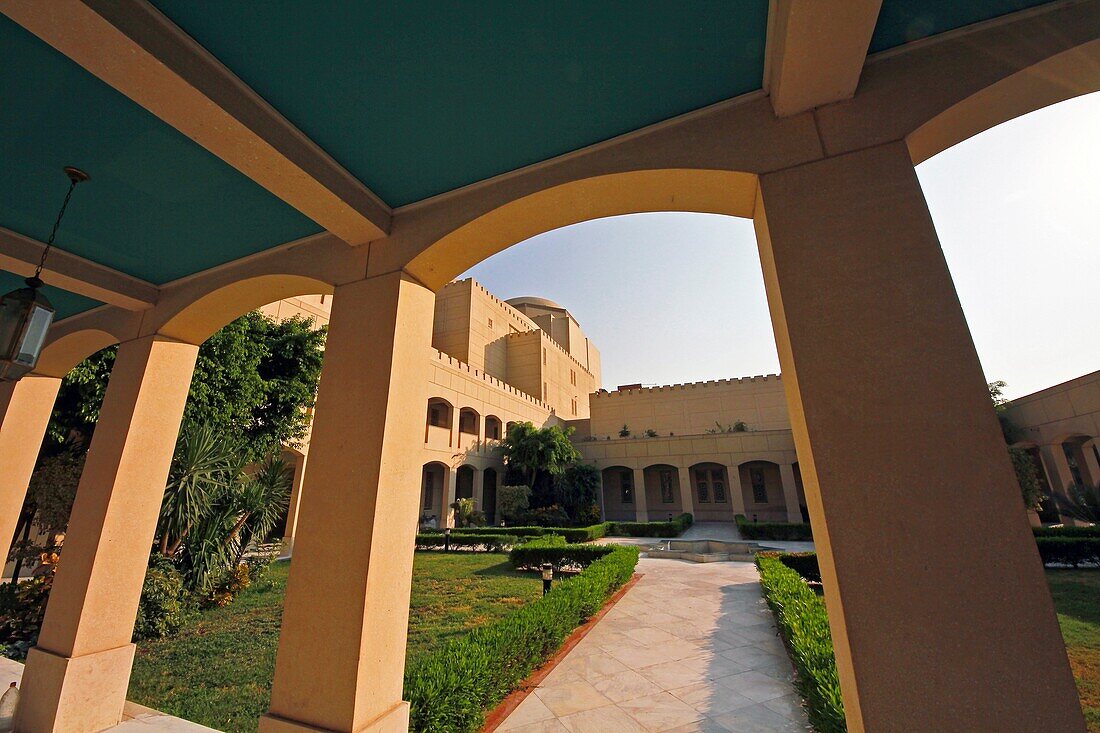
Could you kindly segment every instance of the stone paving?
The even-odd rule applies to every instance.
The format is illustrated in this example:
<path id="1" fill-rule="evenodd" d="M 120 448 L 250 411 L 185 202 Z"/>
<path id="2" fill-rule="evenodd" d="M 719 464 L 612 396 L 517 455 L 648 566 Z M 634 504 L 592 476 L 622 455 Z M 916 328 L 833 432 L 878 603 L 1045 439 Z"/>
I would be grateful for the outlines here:
<path id="1" fill-rule="evenodd" d="M 783 733 L 811 730 L 794 686 L 792 668 L 761 595 L 755 566 L 746 562 L 690 563 L 682 561 L 642 558 L 637 569 L 644 575 L 497 729 L 503 733 Z"/>

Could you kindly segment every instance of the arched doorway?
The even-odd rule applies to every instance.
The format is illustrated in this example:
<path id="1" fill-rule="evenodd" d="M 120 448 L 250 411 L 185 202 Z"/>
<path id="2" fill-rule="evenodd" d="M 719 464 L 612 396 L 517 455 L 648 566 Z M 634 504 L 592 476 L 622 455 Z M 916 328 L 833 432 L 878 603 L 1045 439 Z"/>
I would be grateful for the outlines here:
<path id="1" fill-rule="evenodd" d="M 481 509 L 484 513 L 488 524 L 493 526 L 497 521 L 496 502 L 497 504 L 497 485 L 498 477 L 496 468 L 489 467 L 483 470 L 483 486 L 482 505 Z"/>
<path id="2" fill-rule="evenodd" d="M 424 465 L 422 473 L 422 483 L 420 507 L 420 517 L 422 522 L 430 523 L 433 518 L 437 527 L 443 527 L 445 515 L 443 504 L 449 475 L 449 470 L 446 465 L 438 462 L 434 462 Z"/>
<path id="3" fill-rule="evenodd" d="M 463 465 L 458 468 L 456 472 L 456 482 L 454 499 L 474 498 L 474 478 L 476 469 L 472 466 L 468 465 Z"/>

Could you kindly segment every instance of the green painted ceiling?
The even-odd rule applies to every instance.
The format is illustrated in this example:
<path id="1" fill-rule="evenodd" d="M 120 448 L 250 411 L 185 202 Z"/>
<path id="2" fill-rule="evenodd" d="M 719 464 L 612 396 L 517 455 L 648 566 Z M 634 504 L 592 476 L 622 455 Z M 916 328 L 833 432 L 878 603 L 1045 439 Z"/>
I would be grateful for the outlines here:
<path id="1" fill-rule="evenodd" d="M 975 23 L 995 18 L 1016 11 L 1044 4 L 1052 0 L 884 0 L 868 52 L 873 53 Z"/>
<path id="2" fill-rule="evenodd" d="M 103 304 L 98 301 L 51 286 L 47 285 L 41 290 L 56 310 L 55 321 L 93 308 Z M 0 294 L 4 294 L 17 289 L 25 287 L 25 278 L 6 271 L 0 270 Z"/>
<path id="3" fill-rule="evenodd" d="M 92 179 L 77 188 L 56 241 L 58 247 L 152 282 L 160 284 L 321 230 L 317 225 L 2 15 L 0 15 L 0 197 L 0 225 L 44 242 L 69 184 L 61 167 L 72 164 L 87 171 Z"/>
<path id="4" fill-rule="evenodd" d="M 399 206 L 543 160 L 761 87 L 768 0 L 694 0 L 688 3 L 589 0 L 445 2 L 422 0 L 394 2 L 302 2 L 295 0 L 196 2 L 192 0 L 153 0 L 155 4 L 391 206 Z"/>
<path id="5" fill-rule="evenodd" d="M 152 0 L 163 11 L 393 207 L 400 206 L 567 152 L 761 87 L 768 0 L 695 0 L 687 4 L 650 0 L 562 0 L 550 3 L 497 0 L 447 4 L 432 0 L 349 2 Z M 93 176 L 77 190 L 57 241 L 57 246 L 158 285 L 320 231 L 318 226 L 0 14 L 0 225 L 37 239 L 45 239 L 67 184 L 61 166 L 77 164 Z M 870 48 L 873 52 L 1036 5 L 1047 0 L 885 0 Z M 96 301 L 56 292 L 50 294 L 64 316 L 92 307 Z M 0 287 L 9 281 L 20 279 L 0 272 Z"/>

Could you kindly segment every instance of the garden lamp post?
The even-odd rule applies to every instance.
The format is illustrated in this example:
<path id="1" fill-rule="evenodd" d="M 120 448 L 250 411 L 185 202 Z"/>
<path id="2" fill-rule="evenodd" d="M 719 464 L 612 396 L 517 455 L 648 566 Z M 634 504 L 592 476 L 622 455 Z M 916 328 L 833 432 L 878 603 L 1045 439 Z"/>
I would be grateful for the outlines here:
<path id="1" fill-rule="evenodd" d="M 550 592 L 553 579 L 553 565 L 550 563 L 543 563 L 541 566 L 541 573 L 543 584 L 543 596 L 547 595 Z"/>
<path id="2" fill-rule="evenodd" d="M 70 180 L 70 185 L 34 274 L 25 280 L 26 286 L 10 292 L 0 298 L 0 381 L 16 381 L 35 368 L 56 310 L 40 289 L 43 284 L 40 275 L 73 192 L 78 183 L 88 180 L 89 175 L 74 167 L 65 167 L 65 172 Z"/>
<path id="3" fill-rule="evenodd" d="M 445 544 L 444 548 L 445 552 L 449 552 L 450 548 L 450 542 L 451 538 L 452 528 L 448 527 L 444 530 L 445 540 Z"/>

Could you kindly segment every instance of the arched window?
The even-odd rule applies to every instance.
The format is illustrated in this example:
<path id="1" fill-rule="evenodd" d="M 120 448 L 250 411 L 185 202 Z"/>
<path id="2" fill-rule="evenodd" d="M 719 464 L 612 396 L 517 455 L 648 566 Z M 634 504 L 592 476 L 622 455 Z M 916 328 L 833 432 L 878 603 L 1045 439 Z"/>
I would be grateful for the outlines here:
<path id="1" fill-rule="evenodd" d="M 720 465 L 700 465 L 693 468 L 693 476 L 696 488 L 697 500 L 701 503 L 727 503 L 727 495 L 725 471 Z"/>
<path id="2" fill-rule="evenodd" d="M 479 414 L 471 408 L 461 408 L 459 415 L 459 432 L 467 434 L 477 435 L 479 431 Z"/>
<path id="3" fill-rule="evenodd" d="M 432 426 L 446 428 L 451 428 L 451 421 L 452 409 L 450 404 L 441 398 L 433 398 L 428 400 L 427 425 Z"/>
<path id="4" fill-rule="evenodd" d="M 485 418 L 485 438 L 488 440 L 499 440 L 503 438 L 501 420 L 495 416 L 490 415 Z"/>

